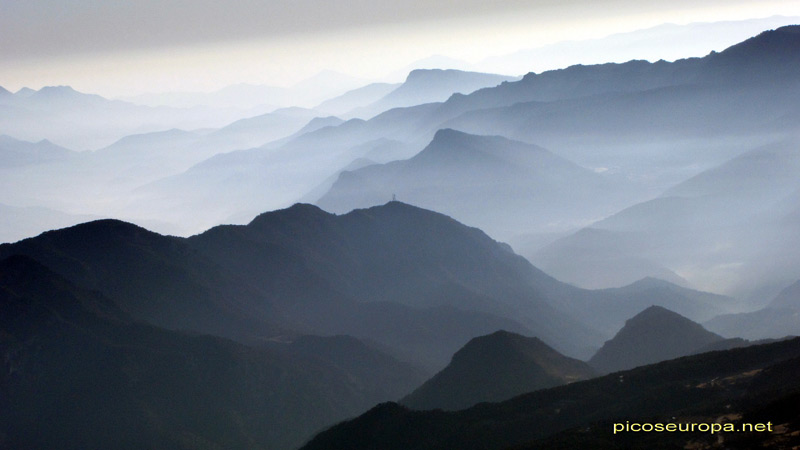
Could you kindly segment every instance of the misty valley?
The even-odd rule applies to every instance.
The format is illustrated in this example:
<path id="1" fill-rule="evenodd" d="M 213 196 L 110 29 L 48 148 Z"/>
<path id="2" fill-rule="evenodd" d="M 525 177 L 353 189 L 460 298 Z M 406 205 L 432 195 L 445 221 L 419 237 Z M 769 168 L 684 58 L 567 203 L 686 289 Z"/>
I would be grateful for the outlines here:
<path id="1" fill-rule="evenodd" d="M 180 93 L 112 99 L 62 86 L 0 91 L 0 449 L 508 449 L 797 448 L 800 444 L 800 217 L 800 24 L 765 31 L 720 51 L 685 59 L 577 65 L 520 76 L 451 69 L 413 69 L 401 83 L 367 83 L 330 72 L 288 88 L 240 85 L 209 93 Z M 615 433 L 615 424 L 624 423 L 770 423 L 771 432 Z"/>

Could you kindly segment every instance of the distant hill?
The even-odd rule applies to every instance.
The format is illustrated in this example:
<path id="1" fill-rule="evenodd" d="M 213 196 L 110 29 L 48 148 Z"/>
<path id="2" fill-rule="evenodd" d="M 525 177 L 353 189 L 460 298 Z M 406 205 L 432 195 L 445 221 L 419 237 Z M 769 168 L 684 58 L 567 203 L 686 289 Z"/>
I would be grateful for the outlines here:
<path id="1" fill-rule="evenodd" d="M 27 257 L 15 256 L 0 261 L 0 350 L 6 356 L 0 363 L 0 390 L 4 393 L 0 406 L 0 445 L 5 448 L 48 449 L 114 448 L 131 449 L 150 447 L 168 449 L 238 447 L 294 449 L 315 431 L 364 410 L 376 402 L 392 399 L 391 387 L 376 384 L 389 378 L 368 378 L 364 372 L 325 363 L 321 349 L 309 349 L 302 355 L 266 349 L 254 349 L 217 337 L 189 335 L 135 322 L 99 293 L 79 288 Z M 360 350 L 370 362 L 372 373 L 391 373 L 394 385 L 407 386 L 419 380 L 412 369 L 372 350 Z"/>
<path id="2" fill-rule="evenodd" d="M 706 330 L 700 325 L 678 314 L 658 306 L 651 306 L 627 321 L 624 326 L 611 340 L 607 341 L 589 361 L 590 365 L 602 373 L 610 373 L 680 357 L 691 354 L 697 350 L 723 339 L 722 337 Z"/>
<path id="3" fill-rule="evenodd" d="M 785 426 L 786 432 L 725 433 L 725 441 L 733 448 L 752 448 L 754 442 L 767 448 L 781 448 L 785 442 L 799 442 L 793 433 L 800 431 L 796 403 L 800 397 L 800 384 L 796 375 L 800 367 L 800 338 L 787 341 L 691 356 L 527 394 L 497 404 L 483 404 L 461 411 L 415 411 L 393 403 L 380 404 L 361 416 L 321 432 L 301 449 L 306 450 L 342 450 L 358 448 L 417 450 L 427 449 L 498 450 L 512 448 L 536 449 L 571 448 L 614 449 L 683 448 L 690 444 L 712 449 L 720 435 L 707 433 L 614 433 L 614 423 L 717 423 L 761 423 Z"/>
<path id="4" fill-rule="evenodd" d="M 594 377 L 596 373 L 584 362 L 563 356 L 538 339 L 504 331 L 499 331 L 489 335 L 474 338 L 455 354 L 447 367 L 399 402 L 413 409 L 434 409 L 457 410 L 466 408 L 478 403 L 502 401 L 521 394 Z"/>

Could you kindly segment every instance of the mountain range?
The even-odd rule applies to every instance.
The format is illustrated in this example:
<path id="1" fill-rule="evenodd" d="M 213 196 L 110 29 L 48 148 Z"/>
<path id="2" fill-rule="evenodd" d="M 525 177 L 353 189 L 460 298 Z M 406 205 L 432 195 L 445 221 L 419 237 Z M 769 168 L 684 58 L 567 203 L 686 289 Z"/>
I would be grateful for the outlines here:
<path id="1" fill-rule="evenodd" d="M 326 83 L 340 77 L 332 73 L 280 92 L 298 94 L 292 105 L 269 106 L 263 86 L 243 86 L 182 99 L 208 105 L 185 108 L 143 106 L 82 93 L 65 86 L 0 91 L 0 193 L 0 311 L 0 448 L 348 448 L 787 448 L 798 444 L 800 344 L 790 336 L 800 333 L 800 257 L 800 127 L 800 25 L 771 30 L 704 57 L 573 66 L 519 77 L 433 68 L 411 71 L 402 84 Z M 771 422 L 772 433 L 664 434 L 619 433 L 617 424 L 631 422 L 724 423 Z"/>

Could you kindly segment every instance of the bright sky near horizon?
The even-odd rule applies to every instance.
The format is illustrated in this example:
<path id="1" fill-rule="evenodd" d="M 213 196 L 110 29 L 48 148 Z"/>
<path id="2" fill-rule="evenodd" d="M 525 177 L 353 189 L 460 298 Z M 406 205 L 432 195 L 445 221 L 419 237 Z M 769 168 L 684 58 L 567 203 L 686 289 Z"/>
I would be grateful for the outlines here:
<path id="1" fill-rule="evenodd" d="M 739 1 L 735 0 L 609 1 L 569 0 L 511 0 L 488 2 L 481 0 L 407 0 L 403 1 L 355 0 L 326 1 L 316 0 L 234 0 L 223 2 L 212 0 L 71 0 L 0 0 L 0 86 L 13 91 L 25 86 L 35 89 L 47 85 L 70 85 L 82 91 L 114 96 L 167 91 L 209 91 L 237 83 L 290 85 L 323 70 L 331 70 L 371 80 L 385 79 L 419 59 L 438 54 L 474 63 L 487 58 L 567 40 L 584 40 L 671 23 L 681 24 L 752 19 L 776 15 L 800 17 L 800 0 Z"/>

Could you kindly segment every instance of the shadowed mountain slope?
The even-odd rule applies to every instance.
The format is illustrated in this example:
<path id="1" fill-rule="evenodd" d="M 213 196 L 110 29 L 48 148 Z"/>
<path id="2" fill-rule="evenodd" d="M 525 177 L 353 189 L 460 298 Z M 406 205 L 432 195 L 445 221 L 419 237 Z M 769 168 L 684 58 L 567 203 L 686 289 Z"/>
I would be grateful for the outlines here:
<path id="1" fill-rule="evenodd" d="M 0 246 L 0 257 L 22 254 L 35 259 L 79 286 L 101 292 L 118 303 L 119 307 L 135 318 L 165 328 L 191 330 L 240 339 L 268 336 L 277 332 L 278 311 L 265 305 L 256 310 L 249 302 L 258 295 L 233 274 L 199 254 L 179 238 L 163 236 L 134 225 L 114 220 L 100 220 L 53 231 L 15 243 Z"/>
<path id="2" fill-rule="evenodd" d="M 137 323 L 99 293 L 81 289 L 27 257 L 15 256 L 0 261 L 0 351 L 5 356 L 0 363 L 0 445 L 4 448 L 49 449 L 114 448 L 162 448 L 166 449 L 215 448 L 292 449 L 303 443 L 316 430 L 357 413 L 378 402 L 393 398 L 392 387 L 375 385 L 379 381 L 393 380 L 392 385 L 407 386 L 420 380 L 413 370 L 370 349 L 359 352 L 371 362 L 372 375 L 325 362 L 325 343 L 301 353 L 251 348 L 211 336 L 193 336 Z M 368 378 L 382 372 L 393 372 L 392 377 Z"/>

